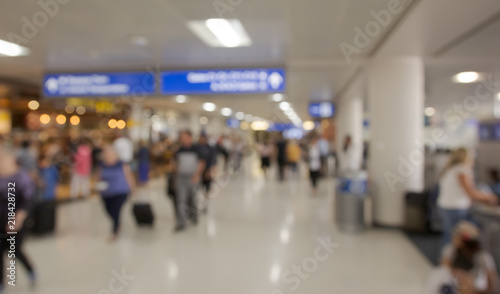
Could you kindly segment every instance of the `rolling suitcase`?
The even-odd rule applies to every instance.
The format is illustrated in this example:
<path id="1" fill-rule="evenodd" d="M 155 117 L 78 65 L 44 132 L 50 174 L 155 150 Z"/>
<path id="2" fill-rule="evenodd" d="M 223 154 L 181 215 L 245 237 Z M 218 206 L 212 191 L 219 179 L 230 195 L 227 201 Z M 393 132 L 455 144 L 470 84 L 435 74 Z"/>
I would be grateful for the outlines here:
<path id="1" fill-rule="evenodd" d="M 140 226 L 153 226 L 154 221 L 154 217 L 151 206 L 149 203 L 135 203 L 133 207 L 133 213 L 137 223 Z"/>
<path id="2" fill-rule="evenodd" d="M 41 235 L 50 233 L 54 232 L 55 228 L 56 220 L 56 201 L 42 201 L 35 204 L 33 208 L 32 217 L 32 231 L 34 234 Z"/>

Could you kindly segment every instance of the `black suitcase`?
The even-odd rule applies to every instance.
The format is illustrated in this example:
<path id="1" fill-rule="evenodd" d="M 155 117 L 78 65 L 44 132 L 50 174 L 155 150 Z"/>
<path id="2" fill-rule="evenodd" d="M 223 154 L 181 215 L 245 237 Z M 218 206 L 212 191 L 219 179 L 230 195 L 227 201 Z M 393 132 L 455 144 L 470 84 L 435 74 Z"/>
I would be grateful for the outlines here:
<path id="1" fill-rule="evenodd" d="M 429 231 L 429 193 L 427 192 L 418 193 L 414 192 L 408 192 L 405 196 L 405 228 L 407 231 L 414 232 L 425 233 Z"/>
<path id="2" fill-rule="evenodd" d="M 154 216 L 152 210 L 151 205 L 147 203 L 135 203 L 133 207 L 133 213 L 137 223 L 140 226 L 152 226 L 154 222 Z"/>
<path id="3" fill-rule="evenodd" d="M 33 208 L 32 214 L 32 218 L 31 231 L 35 234 L 41 235 L 50 233 L 54 233 L 56 222 L 56 201 L 42 201 L 35 204 Z"/>

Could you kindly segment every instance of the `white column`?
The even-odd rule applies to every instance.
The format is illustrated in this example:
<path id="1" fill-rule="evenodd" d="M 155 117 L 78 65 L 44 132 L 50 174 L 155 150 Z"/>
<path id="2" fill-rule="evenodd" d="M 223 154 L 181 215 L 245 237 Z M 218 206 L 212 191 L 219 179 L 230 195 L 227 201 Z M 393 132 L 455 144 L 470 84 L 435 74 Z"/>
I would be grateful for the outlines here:
<path id="1" fill-rule="evenodd" d="M 368 69 L 368 88 L 370 112 L 371 141 L 369 153 L 369 174 L 374 190 L 374 220 L 377 224 L 389 226 L 402 226 L 405 220 L 404 209 L 404 196 L 406 191 L 421 192 L 424 186 L 423 173 L 424 168 L 423 159 L 423 148 L 422 137 L 423 133 L 424 81 L 424 65 L 420 57 L 402 57 L 388 60 L 377 60 L 371 63 Z"/>
<path id="2" fill-rule="evenodd" d="M 198 112 L 192 112 L 194 113 L 189 113 L 189 129 L 192 133 L 194 138 L 198 138 L 199 135 L 201 131 L 201 125 L 199 121 L 200 117 L 200 116 Z"/>
<path id="3" fill-rule="evenodd" d="M 138 143 L 141 139 L 141 133 L 142 119 L 143 111 L 142 107 L 139 103 L 135 103 L 130 106 L 131 107 L 130 114 L 128 120 L 128 133 L 130 138 L 134 143 Z"/>
<path id="4" fill-rule="evenodd" d="M 336 120 L 337 124 L 336 145 L 337 154 L 341 154 L 343 152 L 343 148 L 345 137 L 349 135 L 352 140 L 352 147 L 354 150 L 353 166 L 355 170 L 359 170 L 361 166 L 363 147 L 363 102 L 361 98 L 357 97 L 345 97 L 338 105 L 338 112 Z"/>

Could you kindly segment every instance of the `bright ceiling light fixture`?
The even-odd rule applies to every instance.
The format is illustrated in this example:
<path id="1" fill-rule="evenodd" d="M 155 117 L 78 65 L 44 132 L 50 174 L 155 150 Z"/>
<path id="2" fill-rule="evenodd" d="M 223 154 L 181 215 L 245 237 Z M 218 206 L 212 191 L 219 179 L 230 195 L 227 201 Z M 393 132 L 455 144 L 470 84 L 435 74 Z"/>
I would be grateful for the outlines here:
<path id="1" fill-rule="evenodd" d="M 424 109 L 426 110 L 424 111 L 426 116 L 433 116 L 436 112 L 436 110 L 432 107 L 428 107 Z"/>
<path id="2" fill-rule="evenodd" d="M 281 102 L 279 106 L 282 111 L 283 109 L 283 111 L 288 109 L 290 108 L 290 104 L 287 102 Z"/>
<path id="3" fill-rule="evenodd" d="M 0 55 L 4 55 L 6 56 L 13 57 L 27 55 L 31 52 L 29 49 L 23 46 L 21 46 L 17 44 L 2 40 L 0 40 Z"/>
<path id="4" fill-rule="evenodd" d="M 177 95 L 175 99 L 177 103 L 183 103 L 187 102 L 187 97 L 184 95 Z"/>
<path id="5" fill-rule="evenodd" d="M 232 109 L 226 107 L 221 109 L 221 114 L 224 116 L 230 116 L 232 113 Z"/>
<path id="6" fill-rule="evenodd" d="M 283 95 L 278 93 L 272 95 L 272 100 L 276 102 L 279 102 L 283 100 Z"/>
<path id="7" fill-rule="evenodd" d="M 314 129 L 315 127 L 315 125 L 313 121 L 307 121 L 303 123 L 303 126 L 304 130 L 310 131 Z"/>
<path id="8" fill-rule="evenodd" d="M 221 19 L 216 18 L 212 19 L 209 19 L 205 21 L 192 21 L 188 22 L 188 28 L 204 42 L 209 46 L 214 47 L 239 47 L 250 46 L 252 42 L 245 30 L 240 21 L 235 19 Z"/>
<path id="9" fill-rule="evenodd" d="M 237 112 L 235 115 L 235 117 L 239 120 L 243 120 L 245 118 L 245 114 L 242 112 Z"/>
<path id="10" fill-rule="evenodd" d="M 213 103 L 209 102 L 204 102 L 202 106 L 203 110 L 208 111 L 206 112 L 211 112 L 215 111 L 216 107 L 217 106 Z"/>
<path id="11" fill-rule="evenodd" d="M 253 120 L 253 116 L 249 114 L 246 114 L 245 117 L 245 121 L 250 122 L 254 121 Z"/>
<path id="12" fill-rule="evenodd" d="M 478 72 L 462 72 L 453 76 L 453 81 L 456 83 L 472 83 L 476 82 L 480 80 L 481 76 Z"/>
<path id="13" fill-rule="evenodd" d="M 497 94 L 497 100 L 499 100 L 500 102 L 500 92 L 498 93 Z"/>

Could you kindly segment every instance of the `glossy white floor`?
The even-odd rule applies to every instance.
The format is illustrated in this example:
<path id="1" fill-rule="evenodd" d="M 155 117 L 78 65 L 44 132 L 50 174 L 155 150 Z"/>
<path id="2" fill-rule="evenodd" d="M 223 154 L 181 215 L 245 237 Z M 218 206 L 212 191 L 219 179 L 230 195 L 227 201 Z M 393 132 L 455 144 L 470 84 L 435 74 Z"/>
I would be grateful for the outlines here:
<path id="1" fill-rule="evenodd" d="M 7 287 L 7 293 L 88 294 L 131 293 L 243 293 L 262 294 L 297 293 L 402 294 L 422 293 L 423 283 L 432 267 L 400 232 L 375 229 L 359 234 L 343 234 L 337 230 L 333 220 L 334 179 L 322 180 L 318 195 L 311 197 L 309 185 L 305 177 L 280 184 L 273 179 L 267 180 L 258 175 L 255 168 L 248 168 L 246 172 L 232 177 L 230 181 L 220 180 L 221 189 L 210 205 L 208 214 L 202 216 L 199 225 L 179 234 L 173 234 L 174 220 L 170 201 L 164 194 L 164 182 L 158 180 L 151 182 L 152 200 L 156 216 L 156 223 L 153 229 L 137 228 L 132 217 L 130 201 L 123 210 L 123 235 L 115 244 L 109 244 L 106 240 L 111 225 L 98 198 L 59 206 L 57 235 L 27 241 L 26 248 L 38 270 L 38 285 L 32 289 L 27 285 L 25 272 L 18 272 L 18 284 L 15 288 Z M 325 250 L 318 238 L 335 243 L 332 247 Z M 123 271 L 134 279 L 116 279 Z M 293 265 L 300 266 L 300 271 Z"/>

